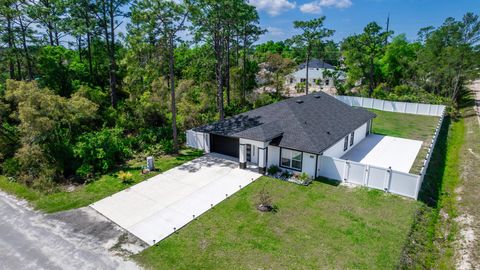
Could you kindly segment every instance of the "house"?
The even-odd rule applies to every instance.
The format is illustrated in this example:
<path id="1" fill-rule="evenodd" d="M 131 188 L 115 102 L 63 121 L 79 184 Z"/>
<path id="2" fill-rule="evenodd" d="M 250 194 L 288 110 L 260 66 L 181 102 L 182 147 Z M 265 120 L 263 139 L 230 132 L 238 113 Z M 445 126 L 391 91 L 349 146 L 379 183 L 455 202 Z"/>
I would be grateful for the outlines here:
<path id="1" fill-rule="evenodd" d="M 341 81 L 345 80 L 345 76 L 343 72 L 337 71 L 335 67 L 321 60 L 317 59 L 312 59 L 309 61 L 308 74 L 309 88 L 313 91 L 319 91 L 332 92 L 335 87 L 335 81 Z M 298 66 L 296 71 L 286 76 L 285 81 L 285 85 L 287 88 L 299 90 L 299 85 L 306 83 L 306 79 L 307 69 L 306 70 L 307 63 L 305 62 Z"/>
<path id="2" fill-rule="evenodd" d="M 240 168 L 245 168 L 250 164 L 257 165 L 260 173 L 265 173 L 267 167 L 275 165 L 287 170 L 306 173 L 312 177 L 318 176 L 319 155 L 341 157 L 361 141 L 370 133 L 373 119 L 376 115 L 362 108 L 352 107 L 323 92 L 317 92 L 311 94 L 289 99 L 234 116 L 230 118 L 187 131 L 187 145 L 204 150 L 206 152 L 214 152 L 238 158 Z"/>

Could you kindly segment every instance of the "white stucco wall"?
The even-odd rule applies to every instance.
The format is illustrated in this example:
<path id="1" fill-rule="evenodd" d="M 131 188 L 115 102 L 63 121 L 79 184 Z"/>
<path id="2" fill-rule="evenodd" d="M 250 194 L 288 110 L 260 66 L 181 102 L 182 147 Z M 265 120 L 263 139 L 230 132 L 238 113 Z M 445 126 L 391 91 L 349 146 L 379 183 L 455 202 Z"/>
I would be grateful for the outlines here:
<path id="1" fill-rule="evenodd" d="M 303 172 L 307 173 L 310 177 L 314 178 L 315 176 L 315 171 L 316 165 L 315 167 L 316 159 L 316 154 L 306 153 L 308 152 L 303 152 L 302 169 Z"/>
<path id="2" fill-rule="evenodd" d="M 355 130 L 354 140 L 354 144 L 350 147 L 350 134 L 347 136 L 349 136 L 349 140 L 348 147 L 346 151 L 344 151 L 344 138 L 341 139 L 331 147 L 324 151 L 323 155 L 333 157 L 339 158 L 349 151 L 357 144 L 364 139 L 366 135 L 367 123 L 364 123 L 364 124 Z"/>
<path id="3" fill-rule="evenodd" d="M 278 166 L 279 166 L 279 162 L 280 148 L 276 146 L 269 145 L 268 147 L 267 162 L 267 168 L 273 165 Z"/>
<path id="4" fill-rule="evenodd" d="M 239 140 L 239 144 L 249 144 L 252 146 L 251 151 L 252 155 L 251 156 L 251 160 L 250 162 L 257 164 L 259 163 L 259 159 L 258 161 L 259 155 L 259 148 L 265 148 L 267 147 L 269 142 L 256 141 L 254 140 L 240 138 Z"/>

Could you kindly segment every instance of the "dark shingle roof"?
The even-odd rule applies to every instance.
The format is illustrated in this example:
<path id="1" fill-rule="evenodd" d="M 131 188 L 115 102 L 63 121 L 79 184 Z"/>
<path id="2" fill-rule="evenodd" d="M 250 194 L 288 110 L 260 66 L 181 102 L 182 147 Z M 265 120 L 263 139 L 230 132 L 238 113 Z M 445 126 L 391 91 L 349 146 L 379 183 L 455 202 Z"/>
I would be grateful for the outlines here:
<path id="1" fill-rule="evenodd" d="M 318 59 L 311 59 L 309 62 L 309 68 L 320 68 L 331 69 L 335 69 L 335 67 L 330 64 Z M 299 69 L 302 69 L 306 67 L 306 62 L 303 63 L 299 65 Z"/>
<path id="2" fill-rule="evenodd" d="M 321 153 L 325 150 L 376 115 L 364 109 L 352 107 L 323 92 L 317 92 L 305 96 L 289 99 L 262 107 L 215 123 L 194 129 L 201 132 L 260 141 L 272 141 L 279 146 L 312 153 Z"/>

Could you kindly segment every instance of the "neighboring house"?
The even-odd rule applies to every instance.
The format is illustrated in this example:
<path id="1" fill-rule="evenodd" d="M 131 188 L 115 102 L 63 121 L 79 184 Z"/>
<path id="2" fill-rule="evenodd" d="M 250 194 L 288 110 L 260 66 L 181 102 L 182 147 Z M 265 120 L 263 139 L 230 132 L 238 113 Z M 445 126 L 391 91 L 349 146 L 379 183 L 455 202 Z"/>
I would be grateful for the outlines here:
<path id="1" fill-rule="evenodd" d="M 214 152 L 238 158 L 241 168 L 247 168 L 247 162 L 258 165 L 260 173 L 265 173 L 267 167 L 274 165 L 293 171 L 304 172 L 313 177 L 318 176 L 319 155 L 341 157 L 366 137 L 370 133 L 372 120 L 376 115 L 362 108 L 354 108 L 323 92 L 318 92 L 307 95 L 289 99 L 234 116 L 228 119 L 187 131 L 187 145 L 209 152 Z"/>
<path id="2" fill-rule="evenodd" d="M 335 85 L 335 80 L 341 81 L 345 80 L 345 76 L 343 72 L 337 71 L 335 67 L 321 60 L 317 59 L 311 59 L 309 62 L 308 74 L 309 88 L 312 92 L 315 91 L 322 91 L 330 93 L 336 92 Z M 306 82 L 306 62 L 299 65 L 296 71 L 286 76 L 285 81 L 285 86 L 291 90 L 297 90 L 302 91 Z M 336 72 L 337 76 L 332 75 Z"/>

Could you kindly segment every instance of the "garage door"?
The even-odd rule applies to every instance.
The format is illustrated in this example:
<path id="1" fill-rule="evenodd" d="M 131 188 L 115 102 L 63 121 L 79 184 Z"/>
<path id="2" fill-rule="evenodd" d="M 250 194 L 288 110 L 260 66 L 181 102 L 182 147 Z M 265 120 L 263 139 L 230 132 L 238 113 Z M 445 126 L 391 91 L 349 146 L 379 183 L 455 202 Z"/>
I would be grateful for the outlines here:
<path id="1" fill-rule="evenodd" d="M 210 134 L 210 140 L 211 152 L 214 152 L 234 157 L 238 158 L 239 156 L 239 140 L 238 138 L 234 138 L 223 136 L 218 135 Z"/>

